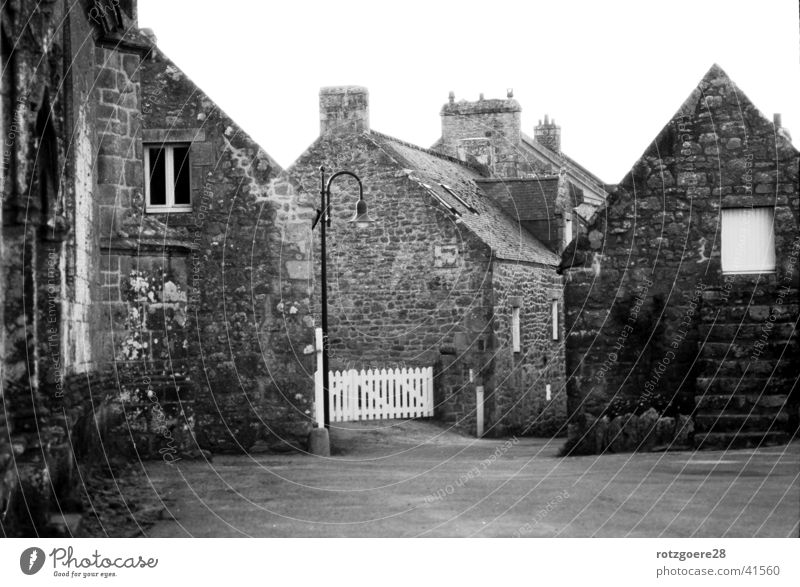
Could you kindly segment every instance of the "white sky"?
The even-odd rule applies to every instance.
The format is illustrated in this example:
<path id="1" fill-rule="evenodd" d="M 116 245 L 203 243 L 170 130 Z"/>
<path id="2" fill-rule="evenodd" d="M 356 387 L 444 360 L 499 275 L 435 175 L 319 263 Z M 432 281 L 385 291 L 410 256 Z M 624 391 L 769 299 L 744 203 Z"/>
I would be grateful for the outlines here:
<path id="1" fill-rule="evenodd" d="M 537 120 L 547 113 L 562 126 L 562 150 L 609 183 L 618 182 L 682 103 L 712 63 L 717 62 L 768 118 L 779 111 L 797 146 L 800 142 L 800 39 L 798 35 L 798 3 L 794 0 L 673 0 L 666 2 L 608 0 L 598 1 L 559 1 L 459 0 L 347 1 L 140 0 L 139 26 L 153 28 L 163 51 L 283 167 L 288 167 L 318 135 L 318 91 L 321 86 L 353 84 L 369 88 L 371 128 L 424 147 L 430 146 L 440 135 L 440 109 L 452 89 L 458 99 L 504 98 L 509 87 L 523 108 L 523 131 L 531 135 Z"/>

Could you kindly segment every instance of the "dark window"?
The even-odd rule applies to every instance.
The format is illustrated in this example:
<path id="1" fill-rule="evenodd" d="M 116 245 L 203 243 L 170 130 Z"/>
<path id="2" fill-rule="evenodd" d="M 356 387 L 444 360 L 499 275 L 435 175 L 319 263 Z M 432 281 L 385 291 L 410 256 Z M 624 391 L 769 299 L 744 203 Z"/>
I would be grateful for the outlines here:
<path id="1" fill-rule="evenodd" d="M 190 196 L 189 147 L 175 147 L 173 150 L 174 188 L 174 204 L 191 204 Z"/>
<path id="2" fill-rule="evenodd" d="M 166 205 L 165 164 L 165 150 L 161 148 L 149 148 L 150 172 L 149 171 L 150 192 L 149 205 Z"/>
<path id="3" fill-rule="evenodd" d="M 147 210 L 153 212 L 160 212 L 172 210 L 185 211 L 191 210 L 191 176 L 190 147 L 186 145 L 161 144 L 157 146 L 145 146 L 145 171 L 147 179 L 146 193 L 147 199 Z"/>

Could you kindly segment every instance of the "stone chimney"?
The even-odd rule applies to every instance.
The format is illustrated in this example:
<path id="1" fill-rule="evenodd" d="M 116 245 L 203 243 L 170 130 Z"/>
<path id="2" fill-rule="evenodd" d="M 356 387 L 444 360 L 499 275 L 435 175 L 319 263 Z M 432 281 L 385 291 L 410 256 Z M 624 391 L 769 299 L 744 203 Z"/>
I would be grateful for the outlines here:
<path id="1" fill-rule="evenodd" d="M 544 120 L 544 125 L 540 119 L 539 124 L 534 127 L 534 138 L 536 142 L 546 147 L 552 151 L 558 153 L 561 151 L 561 131 L 560 126 L 556 125 L 555 118 L 551 121 L 546 113 Z"/>
<path id="2" fill-rule="evenodd" d="M 322 87 L 319 94 L 320 114 L 320 135 L 337 135 L 368 132 L 370 128 L 369 122 L 368 91 L 365 87 L 353 86 Z"/>

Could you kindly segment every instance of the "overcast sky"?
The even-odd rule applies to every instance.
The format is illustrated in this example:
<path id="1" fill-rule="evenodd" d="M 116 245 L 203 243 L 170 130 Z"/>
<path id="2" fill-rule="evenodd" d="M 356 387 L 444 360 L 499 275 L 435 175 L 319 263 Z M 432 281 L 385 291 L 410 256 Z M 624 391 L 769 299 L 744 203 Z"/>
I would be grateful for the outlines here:
<path id="1" fill-rule="evenodd" d="M 562 150 L 609 183 L 618 182 L 716 61 L 768 118 L 779 111 L 797 146 L 800 142 L 800 40 L 798 36 L 798 3 L 794 0 L 672 0 L 668 2 L 620 1 L 404 0 L 400 2 L 332 1 L 140 0 L 139 26 L 153 28 L 163 51 L 280 164 L 287 168 L 318 135 L 318 91 L 321 86 L 353 84 L 369 88 L 371 128 L 427 148 L 440 136 L 440 109 L 452 89 L 458 99 L 504 98 L 508 87 L 523 107 L 523 131 L 532 135 L 534 125 L 546 112 L 562 126 Z"/>

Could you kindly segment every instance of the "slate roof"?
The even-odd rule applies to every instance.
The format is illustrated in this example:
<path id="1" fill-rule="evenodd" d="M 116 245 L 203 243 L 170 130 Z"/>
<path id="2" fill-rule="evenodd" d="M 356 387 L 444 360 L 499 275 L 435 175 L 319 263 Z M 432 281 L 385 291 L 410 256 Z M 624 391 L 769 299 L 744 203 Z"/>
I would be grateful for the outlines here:
<path id="1" fill-rule="evenodd" d="M 482 178 L 478 168 L 464 163 L 454 158 L 415 146 L 371 130 L 369 137 L 392 155 L 405 170 L 409 178 L 424 188 L 444 206 L 455 212 L 458 219 L 483 242 L 491 248 L 495 256 L 502 259 L 537 263 L 555 266 L 561 261 L 558 257 L 480 190 L 479 182 Z"/>
<path id="2" fill-rule="evenodd" d="M 497 202 L 513 217 L 523 221 L 547 220 L 553 217 L 558 189 L 559 176 L 545 176 L 535 179 L 484 179 L 478 180 L 480 186 L 493 200 Z"/>
<path id="3" fill-rule="evenodd" d="M 558 196 L 560 177 L 556 176 L 541 176 L 537 178 L 489 179 L 481 179 L 477 182 L 486 193 L 514 218 L 524 222 L 529 221 L 548 220 L 552 219 L 556 210 L 556 201 Z M 562 178 L 566 183 L 571 201 L 567 207 L 572 208 L 583 203 L 583 191 L 572 183 L 566 178 Z"/>

